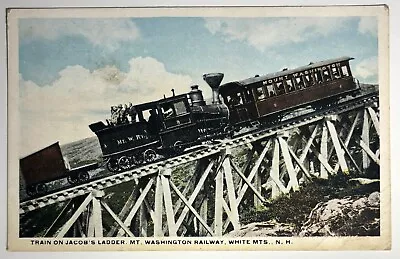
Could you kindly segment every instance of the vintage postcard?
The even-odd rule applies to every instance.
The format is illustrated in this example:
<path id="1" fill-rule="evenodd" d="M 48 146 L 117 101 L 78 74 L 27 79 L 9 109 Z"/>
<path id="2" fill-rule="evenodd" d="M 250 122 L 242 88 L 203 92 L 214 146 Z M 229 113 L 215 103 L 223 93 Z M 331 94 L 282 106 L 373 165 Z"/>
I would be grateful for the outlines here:
<path id="1" fill-rule="evenodd" d="M 8 249 L 13 251 L 242 250 L 386 250 L 391 248 L 389 125 L 389 55 L 388 6 L 365 6 L 271 7 L 199 7 L 7 9 L 8 78 Z"/>

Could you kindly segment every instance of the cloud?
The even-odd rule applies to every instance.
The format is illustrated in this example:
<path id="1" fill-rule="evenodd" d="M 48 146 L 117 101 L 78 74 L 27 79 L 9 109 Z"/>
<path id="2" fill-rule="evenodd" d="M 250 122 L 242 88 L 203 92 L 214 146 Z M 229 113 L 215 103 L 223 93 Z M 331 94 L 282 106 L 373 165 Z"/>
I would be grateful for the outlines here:
<path id="1" fill-rule="evenodd" d="M 377 56 L 376 56 L 361 60 L 355 67 L 354 72 L 355 77 L 361 78 L 365 80 L 366 79 L 377 76 L 378 74 L 378 61 Z"/>
<path id="2" fill-rule="evenodd" d="M 125 73 L 113 66 L 108 66 L 92 71 L 78 65 L 66 67 L 59 74 L 59 79 L 48 85 L 40 86 L 31 81 L 26 81 L 20 76 L 20 135 L 20 150 L 21 154 L 28 154 L 56 141 L 66 143 L 93 135 L 87 125 L 109 117 L 110 106 L 131 102 L 135 104 L 151 101 L 163 98 L 163 94 L 170 95 L 173 87 L 177 94 L 187 92 L 193 80 L 188 76 L 168 72 L 163 64 L 151 57 L 136 57 L 129 61 L 130 67 L 129 71 Z"/>
<path id="3" fill-rule="evenodd" d="M 304 18 L 278 18 L 262 19 L 212 18 L 205 18 L 205 27 L 213 34 L 218 34 L 225 38 L 226 41 L 241 41 L 246 42 L 263 52 L 268 47 L 284 45 L 292 43 L 298 43 L 317 38 L 322 36 L 323 37 L 336 32 L 345 26 L 347 18 L 331 18 L 308 17 Z"/>
<path id="4" fill-rule="evenodd" d="M 55 40 L 64 36 L 80 36 L 85 38 L 95 45 L 102 45 L 110 48 L 114 48 L 118 47 L 119 43 L 123 41 L 132 41 L 137 40 L 140 36 L 140 31 L 134 22 L 129 19 L 120 19 L 114 18 L 116 19 L 22 19 L 19 26 L 19 34 L 22 41 L 30 41 L 36 39 Z"/>
<path id="5" fill-rule="evenodd" d="M 375 17 L 361 17 L 358 26 L 358 31 L 363 34 L 371 34 L 371 35 L 376 37 L 377 35 L 377 18 Z"/>

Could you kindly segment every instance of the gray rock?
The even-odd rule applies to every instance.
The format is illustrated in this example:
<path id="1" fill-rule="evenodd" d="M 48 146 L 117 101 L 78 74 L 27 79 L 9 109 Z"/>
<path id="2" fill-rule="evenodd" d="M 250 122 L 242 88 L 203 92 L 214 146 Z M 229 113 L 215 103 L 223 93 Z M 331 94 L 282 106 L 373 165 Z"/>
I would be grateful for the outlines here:
<path id="1" fill-rule="evenodd" d="M 319 203 L 316 206 L 311 212 L 307 220 L 303 225 L 299 234 L 299 236 L 370 236 L 379 235 L 380 220 L 379 213 L 379 192 L 375 192 L 365 197 L 357 198 L 348 197 L 341 199 L 334 199 L 327 202 Z"/>
<path id="2" fill-rule="evenodd" d="M 296 234 L 294 230 L 294 225 L 285 223 L 280 223 L 273 220 L 265 222 L 252 223 L 242 227 L 238 230 L 235 230 L 225 235 L 227 237 L 259 237 L 278 236 L 282 237 L 283 236 L 295 236 Z"/>

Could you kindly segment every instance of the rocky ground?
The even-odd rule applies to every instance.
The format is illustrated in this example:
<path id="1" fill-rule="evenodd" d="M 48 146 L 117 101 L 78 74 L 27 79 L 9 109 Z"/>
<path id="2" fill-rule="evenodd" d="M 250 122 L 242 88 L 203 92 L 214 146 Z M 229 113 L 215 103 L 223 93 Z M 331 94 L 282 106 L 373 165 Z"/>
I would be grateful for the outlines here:
<path id="1" fill-rule="evenodd" d="M 242 217 L 241 221 L 244 226 L 239 230 L 230 232 L 227 236 L 232 237 L 248 237 L 289 236 L 379 236 L 380 232 L 380 203 L 379 180 L 375 179 L 365 178 L 350 179 L 342 176 L 338 176 L 328 180 L 321 180 L 317 182 L 309 184 L 299 191 L 290 195 L 281 197 L 276 200 L 267 208 L 259 208 L 254 211 L 250 211 Z"/>

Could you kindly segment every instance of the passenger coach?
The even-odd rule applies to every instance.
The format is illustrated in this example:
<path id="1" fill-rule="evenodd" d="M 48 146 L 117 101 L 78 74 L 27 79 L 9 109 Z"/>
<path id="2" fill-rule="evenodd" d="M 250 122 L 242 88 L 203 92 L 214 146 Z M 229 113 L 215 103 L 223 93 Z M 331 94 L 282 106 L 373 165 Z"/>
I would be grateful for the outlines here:
<path id="1" fill-rule="evenodd" d="M 353 58 L 349 57 L 341 57 L 341 58 L 326 60 L 321 62 L 311 63 L 309 65 L 290 70 L 285 69 L 279 72 L 228 83 L 221 85 L 220 90 L 221 95 L 230 112 L 230 121 L 232 125 L 240 125 L 249 123 L 252 121 L 257 120 L 263 123 L 273 123 L 280 120 L 283 115 L 296 108 L 312 105 L 314 108 L 319 109 L 335 103 L 342 97 L 356 94 L 359 90 L 359 85 L 352 75 L 349 63 Z"/>

